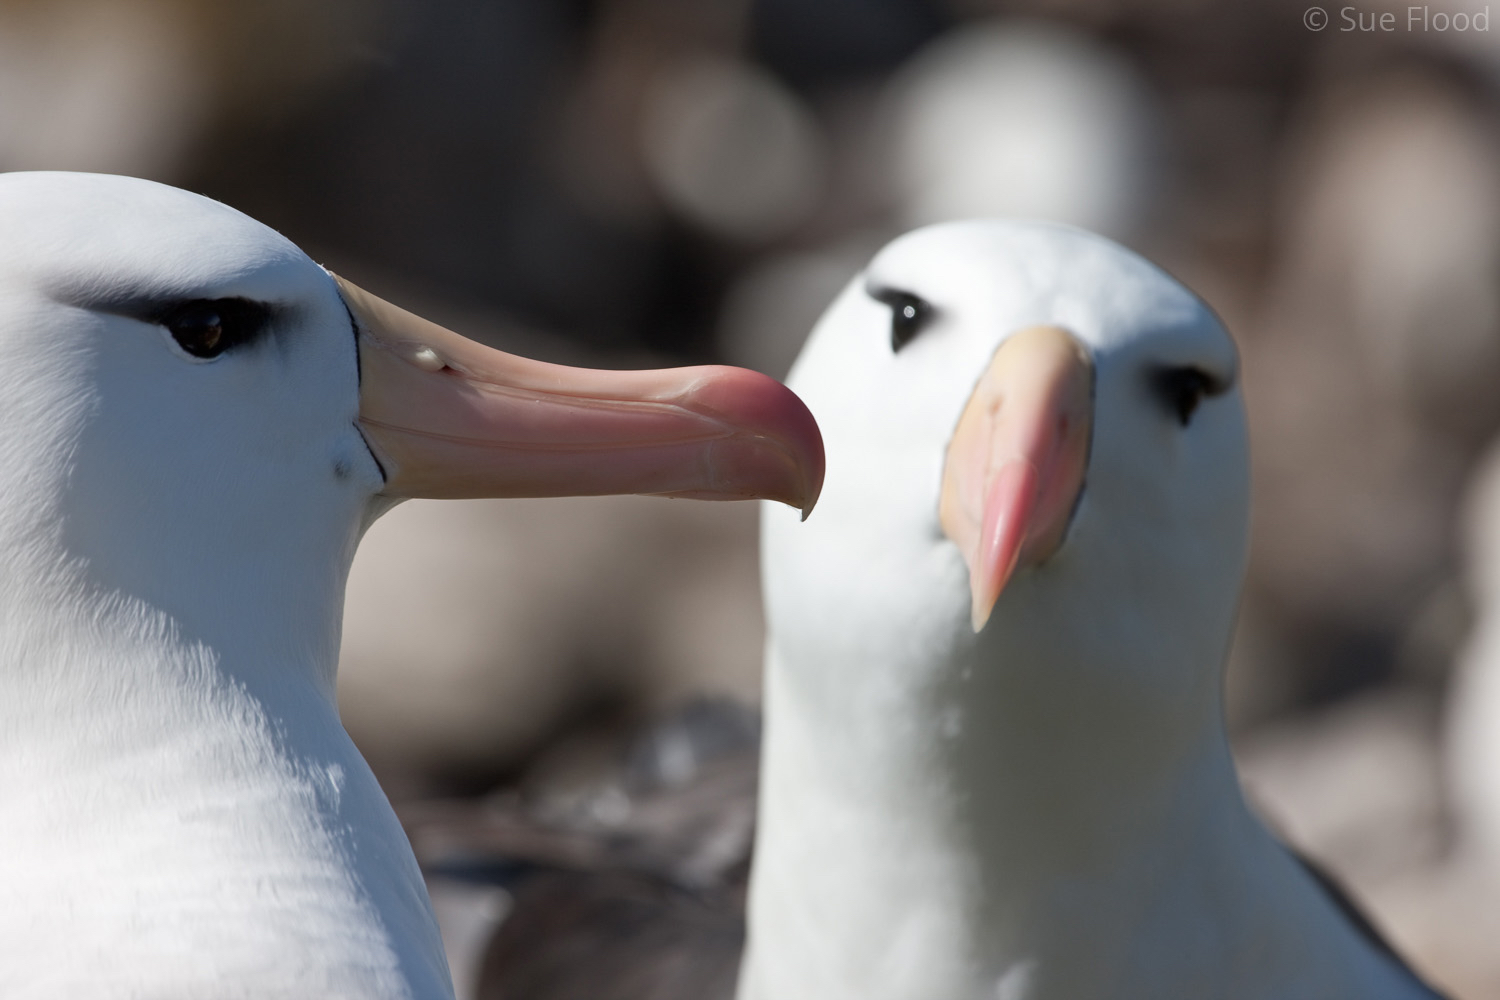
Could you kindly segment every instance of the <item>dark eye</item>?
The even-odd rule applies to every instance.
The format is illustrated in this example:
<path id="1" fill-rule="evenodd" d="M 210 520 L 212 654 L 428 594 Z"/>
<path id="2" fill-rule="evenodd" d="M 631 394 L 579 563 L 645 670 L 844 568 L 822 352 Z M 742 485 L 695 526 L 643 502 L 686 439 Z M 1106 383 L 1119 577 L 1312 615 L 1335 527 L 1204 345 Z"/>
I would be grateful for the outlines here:
<path id="1" fill-rule="evenodd" d="M 1216 396 L 1228 390 L 1230 383 L 1195 366 L 1158 368 L 1151 376 L 1152 390 L 1184 428 L 1189 425 L 1196 410 L 1204 398 Z"/>
<path id="2" fill-rule="evenodd" d="M 891 343 L 893 351 L 898 351 L 908 343 L 923 329 L 933 313 L 933 307 L 920 297 L 908 292 L 890 288 L 872 286 L 866 289 L 871 298 L 889 307 L 891 311 Z"/>
<path id="3" fill-rule="evenodd" d="M 252 340 L 265 328 L 269 315 L 267 307 L 259 303 L 237 299 L 195 300 L 177 305 L 159 318 L 158 322 L 165 327 L 179 346 L 195 358 L 210 359 Z"/>

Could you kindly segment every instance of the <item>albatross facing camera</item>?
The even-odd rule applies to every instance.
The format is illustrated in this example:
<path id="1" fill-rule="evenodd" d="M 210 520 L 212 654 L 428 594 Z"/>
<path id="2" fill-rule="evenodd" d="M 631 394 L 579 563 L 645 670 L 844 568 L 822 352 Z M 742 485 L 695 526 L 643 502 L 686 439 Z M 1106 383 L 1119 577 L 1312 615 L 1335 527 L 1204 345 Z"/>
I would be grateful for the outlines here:
<path id="1" fill-rule="evenodd" d="M 767 506 L 763 522 L 763 562 L 769 626 L 763 783 L 741 1000 L 1110 1000 L 1432 997 L 1328 886 L 1267 833 L 1243 802 L 1223 726 L 1221 679 L 1247 554 L 1248 451 L 1234 344 L 1204 304 L 1153 266 L 1106 240 L 1060 225 L 974 221 L 923 228 L 890 244 L 833 304 L 812 335 L 789 380 L 818 418 L 828 449 L 828 476 L 818 515 L 804 525 Z"/>

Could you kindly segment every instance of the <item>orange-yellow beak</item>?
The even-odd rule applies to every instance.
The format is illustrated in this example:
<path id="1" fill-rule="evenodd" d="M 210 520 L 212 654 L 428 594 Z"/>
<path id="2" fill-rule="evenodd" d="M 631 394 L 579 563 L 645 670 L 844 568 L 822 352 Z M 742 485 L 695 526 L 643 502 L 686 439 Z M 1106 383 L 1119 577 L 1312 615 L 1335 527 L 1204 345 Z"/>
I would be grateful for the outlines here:
<path id="1" fill-rule="evenodd" d="M 357 326 L 360 373 L 360 427 L 387 476 L 383 495 L 401 498 L 535 497 L 626 493 L 714 499 L 774 498 L 809 513 L 820 492 L 824 470 L 822 439 L 813 417 L 799 398 L 773 379 L 745 370 L 719 366 L 628 372 L 577 369 L 520 358 L 477 344 L 335 278 Z"/>
<path id="2" fill-rule="evenodd" d="M 977 633 L 987 621 L 1000 594 L 1017 568 L 1041 563 L 1060 547 L 1083 485 L 1092 426 L 1092 364 L 1086 351 L 1069 333 L 1057 327 L 1039 326 L 1016 332 L 999 346 L 965 407 L 947 451 L 939 512 L 943 530 L 959 547 L 970 570 L 973 627 Z"/>

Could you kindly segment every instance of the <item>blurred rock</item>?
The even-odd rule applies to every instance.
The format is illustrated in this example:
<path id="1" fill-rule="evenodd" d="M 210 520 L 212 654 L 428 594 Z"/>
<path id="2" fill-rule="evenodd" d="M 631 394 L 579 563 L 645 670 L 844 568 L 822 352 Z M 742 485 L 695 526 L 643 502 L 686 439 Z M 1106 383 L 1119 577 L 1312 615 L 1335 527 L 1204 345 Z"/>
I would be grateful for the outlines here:
<path id="1" fill-rule="evenodd" d="M 1338 110 L 1346 133 L 1334 152 L 1332 188 L 1316 195 L 1315 217 L 1307 220 L 1309 236 L 1341 244 L 1307 247 L 1308 254 L 1344 257 L 1319 268 L 1340 283 L 1349 298 L 1351 329 L 1366 346 L 1364 355 L 1382 390 L 1440 432 L 1486 436 L 1500 415 L 1500 395 L 1492 391 L 1500 373 L 1500 149 L 1492 122 L 1457 91 L 1436 79 L 1397 77 L 1361 94 L 1357 102 Z"/>
<path id="2" fill-rule="evenodd" d="M 492 936 L 514 907 L 513 896 L 500 886 L 480 884 L 439 876 L 428 876 L 426 883 L 443 941 L 457 1000 L 473 1000 L 477 993 L 482 958 Z"/>
<path id="3" fill-rule="evenodd" d="M 484 1000 L 733 1000 L 745 931 L 741 903 L 718 894 L 690 893 L 619 872 L 587 877 L 566 873 L 549 873 L 527 884 L 517 897 L 517 913 L 500 927 L 485 953 L 475 997 Z"/>
<path id="4" fill-rule="evenodd" d="M 1254 620 L 1276 637 L 1260 644 L 1288 654 L 1255 669 L 1288 674 L 1292 700 L 1327 700 L 1380 682 L 1401 668 L 1403 651 L 1421 646 L 1438 650 L 1424 659 L 1449 659 L 1461 636 L 1441 622 L 1462 620 L 1440 610 L 1453 588 L 1452 517 L 1469 462 L 1500 416 L 1500 337 L 1500 214 L 1496 210 L 1500 166 L 1488 122 L 1465 93 L 1436 70 L 1410 70 L 1341 85 L 1311 103 L 1287 155 L 1274 269 L 1261 321 L 1242 340 L 1246 395 L 1251 419 L 1255 525 L 1248 596 Z"/>
<path id="5" fill-rule="evenodd" d="M 1472 933 L 1456 938 L 1450 933 L 1466 908 L 1490 890 L 1481 883 L 1453 881 L 1438 741 L 1438 716 L 1429 696 L 1398 691 L 1370 695 L 1337 707 L 1272 725 L 1238 741 L 1236 757 L 1248 798 L 1285 842 L 1332 874 L 1402 955 L 1430 980 L 1447 987 L 1484 979 L 1486 965 L 1500 972 L 1500 964 L 1482 958 Z M 1495 995 L 1487 991 L 1455 994 L 1473 998 Z"/>
<path id="6" fill-rule="evenodd" d="M 526 768 L 519 779 L 479 799 L 437 799 L 404 804 L 400 813 L 420 862 L 429 873 L 513 886 L 540 869 L 579 872 L 625 871 L 692 891 L 744 885 L 754 827 L 759 740 L 758 719 L 750 709 L 730 701 L 702 699 L 686 704 L 652 727 L 584 727 L 562 738 Z"/>
<path id="7" fill-rule="evenodd" d="M 755 815 L 759 723 L 755 713 L 731 702 L 699 699 L 642 730 L 585 728 L 563 739 L 528 767 L 517 782 L 482 798 L 408 803 L 401 815 L 428 878 L 461 999 L 511 997 L 540 1000 L 655 997 L 665 1000 L 731 997 L 744 933 L 744 898 Z"/>
<path id="8" fill-rule="evenodd" d="M 1379 921 L 1428 981 L 1456 1000 L 1487 1000 L 1500 996 L 1500 953 L 1494 946 L 1500 938 L 1500 913 L 1493 903 L 1500 893 L 1494 874 L 1459 857 L 1432 868 L 1411 872 L 1408 876 L 1372 887 L 1364 896 Z"/>
<path id="9" fill-rule="evenodd" d="M 1236 755 L 1248 796 L 1287 841 L 1328 867 L 1338 877 L 1356 888 L 1367 887 L 1434 864 L 1445 855 L 1448 839 L 1444 813 L 1436 708 L 1421 696 L 1398 693 L 1369 696 L 1325 711 L 1265 727 L 1239 741 Z"/>

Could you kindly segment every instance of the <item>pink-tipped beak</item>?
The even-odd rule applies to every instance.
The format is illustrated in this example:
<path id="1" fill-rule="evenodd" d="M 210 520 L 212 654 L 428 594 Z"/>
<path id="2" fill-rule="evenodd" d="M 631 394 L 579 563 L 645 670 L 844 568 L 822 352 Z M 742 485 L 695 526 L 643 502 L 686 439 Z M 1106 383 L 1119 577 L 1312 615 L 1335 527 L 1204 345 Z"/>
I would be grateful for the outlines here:
<path id="1" fill-rule="evenodd" d="M 1017 332 L 1001 344 L 973 392 L 961 416 L 947 452 L 939 513 L 942 527 L 959 548 L 969 567 L 972 599 L 971 620 L 976 633 L 985 625 L 1001 592 L 1017 568 L 1042 563 L 1061 545 L 1084 480 L 1092 423 L 1092 364 L 1086 351 L 1069 333 L 1057 327 L 1039 326 Z"/>
<path id="2" fill-rule="evenodd" d="M 799 398 L 774 379 L 746 370 L 717 366 L 645 371 L 610 371 L 578 369 L 529 360 L 477 344 L 335 278 L 358 327 L 361 383 L 359 426 L 387 475 L 383 495 L 404 498 L 534 497 L 625 493 L 713 499 L 775 499 L 809 513 L 820 492 L 824 470 L 822 439 L 813 417 Z"/>

